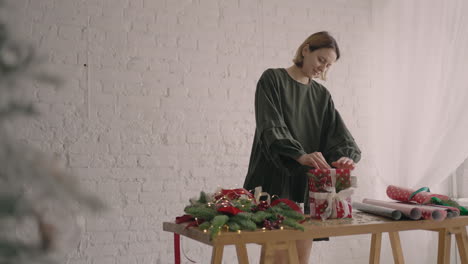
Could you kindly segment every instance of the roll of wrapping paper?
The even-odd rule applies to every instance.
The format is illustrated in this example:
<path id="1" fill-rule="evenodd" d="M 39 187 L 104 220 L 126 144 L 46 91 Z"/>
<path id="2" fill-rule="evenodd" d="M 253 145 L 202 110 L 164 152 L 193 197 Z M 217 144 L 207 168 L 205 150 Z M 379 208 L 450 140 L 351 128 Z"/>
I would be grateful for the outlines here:
<path id="1" fill-rule="evenodd" d="M 385 207 L 369 204 L 358 202 L 352 202 L 352 207 L 361 211 L 393 219 L 394 220 L 400 220 L 402 216 L 402 212 L 401 211 Z"/>
<path id="2" fill-rule="evenodd" d="M 421 191 L 417 193 L 411 197 L 411 195 L 417 191 L 419 191 L 418 190 L 390 185 L 389 185 L 386 190 L 388 197 L 394 200 L 400 201 L 403 202 L 409 202 L 413 201 L 418 203 L 421 204 L 427 204 L 431 202 L 431 198 L 433 197 L 437 197 L 441 199 L 442 200 L 449 200 L 449 197 L 445 195 L 431 193 L 426 191 Z"/>
<path id="3" fill-rule="evenodd" d="M 393 202 L 376 200 L 372 199 L 363 199 L 362 203 L 368 204 L 389 208 L 401 211 L 401 213 L 407 217 L 414 220 L 417 220 L 421 218 L 422 214 L 421 210 L 414 205 L 405 204 Z"/>
<path id="4" fill-rule="evenodd" d="M 460 210 L 458 208 L 447 206 L 439 205 L 429 204 L 428 206 L 440 208 L 443 210 L 445 210 L 447 213 L 447 218 L 449 218 L 458 217 L 460 214 Z"/>
<path id="5" fill-rule="evenodd" d="M 430 205 L 426 205 L 414 204 L 414 206 L 415 206 L 421 210 L 422 214 L 422 218 L 428 220 L 442 221 L 443 220 L 447 217 L 447 212 L 446 210 L 442 208 L 438 208 Z M 400 204 L 406 204 L 408 203 L 397 202 Z"/>

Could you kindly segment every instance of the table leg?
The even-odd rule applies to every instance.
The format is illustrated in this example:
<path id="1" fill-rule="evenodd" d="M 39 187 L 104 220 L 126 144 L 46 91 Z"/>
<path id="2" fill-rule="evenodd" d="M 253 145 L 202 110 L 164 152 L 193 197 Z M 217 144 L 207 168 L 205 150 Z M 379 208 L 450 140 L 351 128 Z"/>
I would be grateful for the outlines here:
<path id="1" fill-rule="evenodd" d="M 288 255 L 289 263 L 296 264 L 300 263 L 299 262 L 297 250 L 296 241 L 281 241 L 277 242 L 270 242 L 263 244 L 262 245 L 260 264 L 270 264 L 274 262 L 276 255 L 276 251 L 282 250 L 280 251 L 286 251 Z"/>
<path id="2" fill-rule="evenodd" d="M 453 231 L 455 234 L 456 239 L 459 252 L 461 261 L 462 264 L 468 264 L 468 238 L 467 234 L 466 227 L 462 227 L 454 228 Z"/>
<path id="3" fill-rule="evenodd" d="M 389 235 L 392 249 L 394 261 L 395 264 L 404 264 L 404 260 L 402 251 L 400 239 L 399 234 L 398 232 L 389 232 Z"/>
<path id="4" fill-rule="evenodd" d="M 223 255 L 223 251 L 224 247 L 223 245 L 219 246 L 213 246 L 212 256 L 211 263 L 212 264 L 221 264 Z"/>
<path id="5" fill-rule="evenodd" d="M 249 263 L 248 258 L 246 246 L 245 244 L 237 244 L 235 245 L 238 259 L 239 264 L 247 264 Z"/>
<path id="6" fill-rule="evenodd" d="M 272 264 L 274 260 L 275 254 L 275 248 L 273 243 L 269 242 L 262 245 L 261 255 L 260 262 L 262 264 Z"/>
<path id="7" fill-rule="evenodd" d="M 174 255 L 175 259 L 174 263 L 176 264 L 180 264 L 181 263 L 180 252 L 180 235 L 176 233 L 174 233 Z"/>
<path id="8" fill-rule="evenodd" d="M 265 263 L 266 249 L 266 244 L 262 244 L 261 247 L 261 251 L 260 262 L 258 263 L 262 264 Z"/>
<path id="9" fill-rule="evenodd" d="M 287 241 L 288 249 L 289 264 L 299 264 L 298 252 L 297 250 L 296 241 L 293 240 L 288 242 Z"/>
<path id="10" fill-rule="evenodd" d="M 373 233 L 371 239 L 371 245 L 369 263 L 372 264 L 379 264 L 380 262 L 381 245 L 382 237 L 382 233 Z"/>
<path id="11" fill-rule="evenodd" d="M 438 245 L 438 264 L 450 264 L 450 258 L 451 238 L 451 233 L 446 229 L 442 229 L 437 232 L 439 232 Z"/>

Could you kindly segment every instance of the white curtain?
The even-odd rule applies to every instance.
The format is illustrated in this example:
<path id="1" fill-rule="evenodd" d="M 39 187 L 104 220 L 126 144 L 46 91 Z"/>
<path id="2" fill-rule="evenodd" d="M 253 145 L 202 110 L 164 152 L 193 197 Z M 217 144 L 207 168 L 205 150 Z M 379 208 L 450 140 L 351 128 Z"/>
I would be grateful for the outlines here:
<path id="1" fill-rule="evenodd" d="M 468 156 L 468 15 L 468 0 L 373 0 L 372 5 L 372 50 L 368 51 L 373 58 L 373 73 L 370 77 L 372 84 L 372 94 L 367 97 L 373 100 L 368 104 L 372 114 L 369 126 L 371 130 L 370 147 L 368 151 L 377 172 L 376 198 L 386 198 L 384 190 L 387 185 L 391 184 L 415 188 L 426 186 L 435 191 L 441 190 L 442 182 L 447 179 Z M 405 258 L 408 263 L 435 263 L 437 248 L 437 237 L 435 233 L 421 231 L 401 232 Z M 382 256 L 386 263 L 392 263 L 391 251 L 387 240 L 383 240 Z"/>
<path id="2" fill-rule="evenodd" d="M 371 124 L 371 153 L 379 178 L 384 185 L 393 184 L 416 188 L 424 186 L 432 187 L 438 185 L 452 173 L 468 156 L 468 15 L 468 1 L 462 0 L 437 1 L 433 0 L 374 0 L 372 4 L 373 50 L 369 51 L 373 59 L 374 73 L 371 77 L 373 92 L 370 107 L 372 111 Z"/>

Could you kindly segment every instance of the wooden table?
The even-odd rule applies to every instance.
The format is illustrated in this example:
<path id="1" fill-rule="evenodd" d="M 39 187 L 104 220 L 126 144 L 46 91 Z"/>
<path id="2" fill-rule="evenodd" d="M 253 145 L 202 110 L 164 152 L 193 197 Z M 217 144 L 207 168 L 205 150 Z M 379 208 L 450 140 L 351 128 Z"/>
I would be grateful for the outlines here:
<path id="1" fill-rule="evenodd" d="M 369 263 L 380 263 L 380 257 L 382 233 L 388 231 L 395 263 L 402 264 L 404 260 L 398 231 L 423 230 L 439 232 L 438 249 L 438 264 L 450 264 L 450 256 L 451 234 L 455 235 L 462 264 L 468 264 L 468 240 L 466 228 L 468 224 L 468 216 L 462 216 L 438 222 L 430 220 L 410 221 L 395 221 L 361 212 L 355 212 L 352 219 L 333 219 L 325 221 L 317 220 L 310 220 L 304 223 L 305 231 L 287 229 L 281 230 L 267 230 L 232 232 L 223 232 L 210 241 L 209 234 L 195 228 L 185 229 L 185 225 L 167 222 L 163 223 L 163 230 L 174 233 L 175 240 L 180 235 L 188 237 L 213 247 L 211 264 L 220 264 L 222 259 L 224 245 L 235 245 L 239 263 L 244 264 L 248 263 L 246 243 L 254 243 L 262 245 L 261 258 L 260 263 L 273 263 L 274 251 L 280 249 L 286 249 L 289 257 L 289 263 L 298 264 L 298 256 L 295 241 L 300 240 L 324 237 L 346 236 L 350 235 L 371 234 L 371 243 Z"/>

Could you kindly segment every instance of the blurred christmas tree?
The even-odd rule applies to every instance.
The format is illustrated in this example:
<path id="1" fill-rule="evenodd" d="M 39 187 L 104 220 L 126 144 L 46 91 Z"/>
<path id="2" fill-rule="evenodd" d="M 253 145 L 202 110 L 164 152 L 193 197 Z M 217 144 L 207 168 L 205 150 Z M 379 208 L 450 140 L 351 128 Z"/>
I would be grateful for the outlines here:
<path id="1" fill-rule="evenodd" d="M 59 162 L 15 137 L 14 132 L 14 120 L 21 117 L 33 117 L 38 114 L 32 102 L 28 102 L 23 95 L 29 92 L 25 83 L 48 84 L 59 85 L 60 81 L 55 77 L 41 71 L 41 62 L 35 54 L 34 49 L 30 46 L 15 40 L 6 21 L 0 21 L 0 263 L 62 263 L 54 254 L 60 241 L 60 236 L 67 232 L 72 232 L 73 224 L 66 221 L 73 221 L 76 214 L 84 208 L 95 210 L 104 208 L 99 199 L 79 189 L 77 184 L 64 168 L 59 167 Z M 0 11 L 4 12 L 6 7 L 4 3 L 0 0 Z"/>

